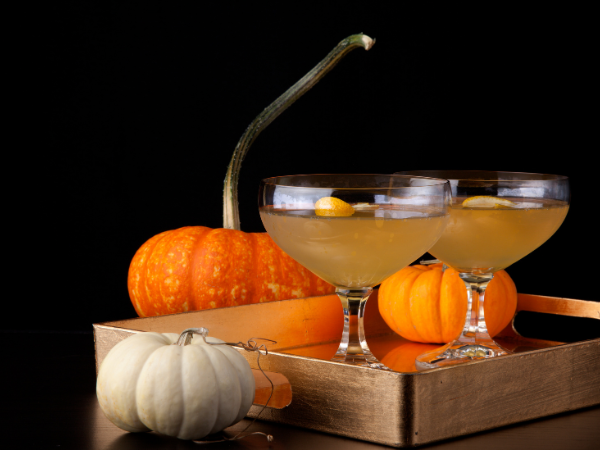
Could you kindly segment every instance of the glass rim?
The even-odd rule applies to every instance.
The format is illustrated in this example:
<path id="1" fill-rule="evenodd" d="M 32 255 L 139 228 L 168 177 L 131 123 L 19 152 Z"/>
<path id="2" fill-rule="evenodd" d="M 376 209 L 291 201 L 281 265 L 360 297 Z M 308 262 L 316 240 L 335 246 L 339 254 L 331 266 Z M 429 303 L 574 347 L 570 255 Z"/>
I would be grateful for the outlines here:
<path id="1" fill-rule="evenodd" d="M 476 181 L 492 181 L 513 182 L 536 181 L 556 181 L 569 180 L 568 176 L 562 175 L 541 173 L 529 172 L 503 171 L 460 169 L 432 169 L 430 170 L 413 170 L 401 171 L 394 173 L 400 175 L 410 175 L 411 172 L 416 174 L 421 173 L 439 172 L 440 174 L 444 172 L 450 173 L 452 172 L 466 174 L 472 173 L 474 174 L 479 173 L 483 175 L 482 177 L 473 178 L 462 176 L 444 178 L 450 180 L 463 181 L 461 180 Z M 514 179 L 492 178 L 488 178 L 483 174 L 499 174 L 523 176 L 523 178 Z M 535 176 L 530 178 L 526 176 Z M 421 175 L 413 175 L 417 177 Z M 443 179 L 441 176 L 439 178 Z"/>
<path id="2" fill-rule="evenodd" d="M 383 189 L 381 190 L 398 189 L 411 189 L 428 187 L 449 184 L 449 179 L 430 177 L 415 175 L 392 174 L 364 173 L 316 173 L 314 174 L 304 174 L 284 175 L 266 178 L 261 180 L 260 184 L 289 187 L 312 189 L 327 189 L 350 190 L 367 189 L 372 190 Z M 301 186 L 290 184 L 279 184 L 272 181 L 285 178 L 316 177 L 326 177 L 324 176 L 335 177 L 333 176 L 376 177 L 387 177 L 391 179 L 395 178 L 404 179 L 411 178 L 409 179 L 431 180 L 432 182 L 428 184 L 424 184 L 417 186 L 384 186 L 362 187 L 351 187 L 321 186 L 317 187 L 305 186 Z"/>

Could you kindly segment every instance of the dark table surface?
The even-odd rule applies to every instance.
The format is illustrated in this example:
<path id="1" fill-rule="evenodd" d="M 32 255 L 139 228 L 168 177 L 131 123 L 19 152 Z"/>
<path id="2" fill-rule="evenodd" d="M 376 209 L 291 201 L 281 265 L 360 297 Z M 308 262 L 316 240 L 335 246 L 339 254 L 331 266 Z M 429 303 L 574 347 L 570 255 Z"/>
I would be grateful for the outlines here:
<path id="1" fill-rule="evenodd" d="M 106 419 L 99 407 L 95 392 L 95 366 L 93 337 L 91 333 L 35 332 L 2 332 L 5 350 L 8 354 L 2 372 L 7 401 L 2 403 L 4 415 L 2 426 L 6 442 L 12 442 L 11 448 L 42 448 L 95 450 L 122 449 L 178 449 L 199 448 L 197 444 L 151 433 L 133 434 L 119 429 Z M 547 450 L 600 449 L 600 405 L 461 438 L 423 446 L 424 448 L 450 450 L 455 449 L 543 449 Z M 380 445 L 334 436 L 294 427 L 256 421 L 249 430 L 264 432 L 274 436 L 274 441 L 269 444 L 263 436 L 252 436 L 239 441 L 209 444 L 207 448 L 255 448 L 329 450 L 343 449 L 360 450 L 387 448 Z M 249 422 L 243 421 L 230 429 L 239 430 Z"/>

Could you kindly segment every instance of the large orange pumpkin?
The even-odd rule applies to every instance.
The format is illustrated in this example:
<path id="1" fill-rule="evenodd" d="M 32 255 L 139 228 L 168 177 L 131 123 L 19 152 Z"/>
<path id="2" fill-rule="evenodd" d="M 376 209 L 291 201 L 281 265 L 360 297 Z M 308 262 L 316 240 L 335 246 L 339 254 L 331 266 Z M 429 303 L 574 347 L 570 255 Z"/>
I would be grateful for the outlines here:
<path id="1" fill-rule="evenodd" d="M 221 228 L 215 229 L 199 226 L 192 226 L 164 232 L 151 238 L 136 252 L 129 269 L 128 286 L 131 299 L 138 316 L 162 315 L 186 311 L 329 294 L 334 292 L 334 287 L 319 278 L 297 263 L 283 252 L 266 233 L 249 233 Z"/>
<path id="2" fill-rule="evenodd" d="M 468 303 L 465 285 L 454 269 L 448 268 L 444 271 L 441 263 L 432 265 L 415 265 L 404 268 L 383 282 L 380 287 L 378 297 L 380 314 L 391 329 L 403 337 L 412 341 L 426 343 L 448 343 L 459 336 L 464 326 Z M 492 337 L 506 327 L 515 314 L 517 302 L 517 291 L 514 283 L 506 271 L 498 271 L 488 286 L 485 293 L 484 311 L 488 331 Z"/>
<path id="3" fill-rule="evenodd" d="M 149 239 L 136 253 L 129 268 L 128 283 L 130 298 L 138 315 L 143 316 L 160 315 L 202 309 L 329 294 L 336 290 L 333 286 L 323 281 L 293 260 L 277 247 L 266 233 L 243 233 L 240 229 L 237 188 L 241 164 L 252 143 L 263 129 L 314 85 L 350 51 L 359 47 L 369 50 L 375 41 L 367 36 L 360 34 L 344 39 L 318 65 L 255 118 L 240 139 L 228 167 L 223 194 L 223 229 L 213 229 L 200 226 L 186 227 L 164 232 Z"/>

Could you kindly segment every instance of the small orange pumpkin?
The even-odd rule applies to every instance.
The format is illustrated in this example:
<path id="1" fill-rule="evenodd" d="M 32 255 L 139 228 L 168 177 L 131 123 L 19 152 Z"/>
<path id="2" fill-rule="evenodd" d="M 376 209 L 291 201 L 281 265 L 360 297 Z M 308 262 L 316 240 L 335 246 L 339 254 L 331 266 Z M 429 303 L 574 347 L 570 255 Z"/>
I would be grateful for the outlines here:
<path id="1" fill-rule="evenodd" d="M 408 340 L 425 343 L 448 343 L 459 336 L 464 326 L 468 303 L 465 285 L 453 268 L 442 269 L 442 263 L 430 265 L 415 265 L 404 268 L 383 282 L 380 287 L 378 297 L 380 314 L 391 329 Z M 517 302 L 517 291 L 514 283 L 507 273 L 502 270 L 496 273 L 486 289 L 484 311 L 489 334 L 493 337 L 506 327 L 515 314 Z"/>

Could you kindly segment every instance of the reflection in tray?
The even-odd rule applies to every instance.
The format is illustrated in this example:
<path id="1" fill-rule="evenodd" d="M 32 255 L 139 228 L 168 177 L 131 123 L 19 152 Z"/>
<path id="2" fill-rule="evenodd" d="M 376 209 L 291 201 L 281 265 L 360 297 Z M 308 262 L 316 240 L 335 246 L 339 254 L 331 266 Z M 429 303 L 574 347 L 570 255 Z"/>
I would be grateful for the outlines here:
<path id="1" fill-rule="evenodd" d="M 393 371 L 404 373 L 418 372 L 415 366 L 415 360 L 417 356 L 425 352 L 438 348 L 440 344 L 426 344 L 409 341 L 397 335 L 382 335 L 369 337 L 369 347 L 378 360 Z M 514 353 L 523 353 L 561 345 L 565 343 L 522 338 L 499 337 L 495 340 L 504 348 Z M 308 346 L 298 347 L 278 351 L 285 354 L 313 358 L 328 361 L 334 356 L 339 346 L 338 342 L 331 342 Z"/>

